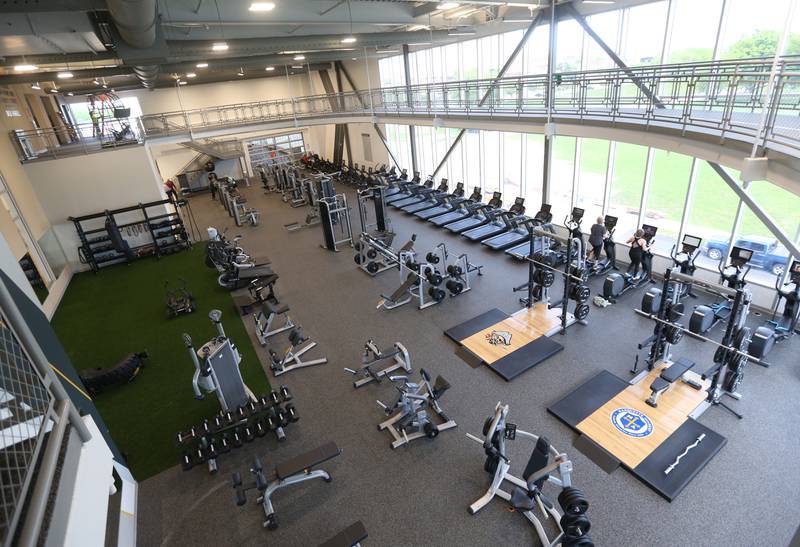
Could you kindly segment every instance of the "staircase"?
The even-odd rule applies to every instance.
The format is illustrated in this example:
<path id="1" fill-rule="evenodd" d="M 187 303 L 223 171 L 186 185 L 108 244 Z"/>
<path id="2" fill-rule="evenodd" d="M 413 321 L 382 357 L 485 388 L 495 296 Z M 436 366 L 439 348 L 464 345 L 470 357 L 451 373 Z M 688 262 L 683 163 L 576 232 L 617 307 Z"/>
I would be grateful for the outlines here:
<path id="1" fill-rule="evenodd" d="M 206 155 L 216 160 L 223 160 L 234 159 L 243 156 L 243 152 L 241 142 L 237 140 L 217 141 L 209 138 L 202 141 L 194 140 L 180 143 L 181 145 Z"/>

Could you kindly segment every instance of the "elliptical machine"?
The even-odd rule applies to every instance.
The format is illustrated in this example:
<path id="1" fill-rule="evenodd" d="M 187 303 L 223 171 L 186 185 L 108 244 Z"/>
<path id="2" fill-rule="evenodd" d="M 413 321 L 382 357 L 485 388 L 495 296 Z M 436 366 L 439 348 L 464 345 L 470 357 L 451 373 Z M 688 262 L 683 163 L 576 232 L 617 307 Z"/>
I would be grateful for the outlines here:
<path id="1" fill-rule="evenodd" d="M 794 260 L 789 271 L 791 279 L 781 285 L 781 279 L 777 276 L 775 286 L 778 297 L 773 310 L 772 316 L 764 325 L 756 329 L 751 340 L 750 353 L 760 358 L 767 355 L 775 344 L 788 339 L 798 332 L 798 321 L 800 321 L 800 260 Z M 781 299 L 785 300 L 784 307 L 780 318 L 776 318 Z M 781 287 L 793 284 L 795 288 L 785 290 Z"/>
<path id="2" fill-rule="evenodd" d="M 603 287 L 603 297 L 610 302 L 615 303 L 617 298 L 630 290 L 639 288 L 652 280 L 652 261 L 653 255 L 651 251 L 643 251 L 643 255 L 641 261 L 642 269 L 637 276 L 627 272 L 622 274 L 615 272 L 606 277 Z M 645 224 L 641 226 L 644 233 L 642 237 L 647 242 L 648 246 L 652 246 L 658 227 Z"/>
<path id="3" fill-rule="evenodd" d="M 673 246 L 670 255 L 673 261 L 674 267 L 678 268 L 679 272 L 686 275 L 692 276 L 696 270 L 695 260 L 700 253 L 699 247 L 702 242 L 701 238 L 685 234 L 682 241 L 680 253 L 676 253 L 676 246 Z M 662 295 L 662 289 L 654 287 L 647 290 L 642 298 L 641 309 L 646 313 L 657 313 L 660 303 Z M 683 283 L 673 283 L 668 286 L 667 299 L 672 301 L 673 290 L 679 290 L 677 302 L 681 300 L 687 296 L 696 297 L 692 292 L 692 285 Z"/>
<path id="4" fill-rule="evenodd" d="M 688 328 L 692 334 L 704 334 L 722 321 L 726 321 L 731 314 L 732 306 L 731 299 L 726 298 L 709 306 L 702 305 L 696 306 L 691 315 Z M 720 282 L 733 289 L 743 289 L 746 285 L 746 277 L 750 270 L 748 263 L 752 257 L 753 251 L 735 246 L 730 253 L 730 265 L 724 267 L 724 258 L 720 261 L 718 268 L 720 275 Z"/>
<path id="5" fill-rule="evenodd" d="M 603 275 L 612 270 L 616 270 L 616 249 L 613 237 L 616 225 L 618 221 L 618 217 L 609 215 L 605 215 L 604 220 L 604 225 L 608 233 L 603 242 L 603 249 L 606 255 L 605 260 L 595 256 L 592 261 L 587 261 L 587 267 L 589 277 Z"/>

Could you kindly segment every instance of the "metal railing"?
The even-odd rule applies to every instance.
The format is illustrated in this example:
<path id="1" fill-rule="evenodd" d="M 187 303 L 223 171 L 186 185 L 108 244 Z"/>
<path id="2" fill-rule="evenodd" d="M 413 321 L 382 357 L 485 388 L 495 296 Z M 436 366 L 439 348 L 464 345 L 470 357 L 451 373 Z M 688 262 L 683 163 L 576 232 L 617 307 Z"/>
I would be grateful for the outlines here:
<path id="1" fill-rule="evenodd" d="M 144 134 L 141 127 L 141 118 L 137 117 L 115 119 L 113 125 L 101 127 L 92 123 L 86 123 L 55 127 L 39 128 L 31 130 L 15 130 L 11 132 L 11 137 L 21 161 L 28 161 L 38 159 L 50 159 L 84 154 L 138 144 L 144 144 Z"/>
<path id="2" fill-rule="evenodd" d="M 772 59 L 719 61 L 560 73 L 554 78 L 552 119 L 556 122 L 631 124 L 645 130 L 674 129 L 683 133 L 712 133 L 721 139 L 736 138 L 752 142 L 757 136 L 760 117 L 767 106 L 766 129 L 760 137 L 761 146 L 781 145 L 795 151 L 800 150 L 800 55 L 780 59 L 772 95 L 765 100 L 772 64 Z M 542 120 L 547 116 L 546 97 L 550 91 L 546 74 L 493 79 L 469 80 L 383 88 L 362 91 L 235 104 L 142 116 L 135 125 L 145 139 L 158 138 L 260 124 L 352 115 L 401 116 L 440 116 L 506 120 L 510 117 L 527 120 Z M 653 92 L 645 94 L 643 87 Z"/>

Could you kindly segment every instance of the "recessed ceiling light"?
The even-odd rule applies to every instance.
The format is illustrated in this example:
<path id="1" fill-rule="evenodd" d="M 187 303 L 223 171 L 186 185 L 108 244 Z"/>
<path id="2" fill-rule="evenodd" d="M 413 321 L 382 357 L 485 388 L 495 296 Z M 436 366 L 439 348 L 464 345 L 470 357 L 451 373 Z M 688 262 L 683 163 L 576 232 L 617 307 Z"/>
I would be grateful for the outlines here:
<path id="1" fill-rule="evenodd" d="M 196 73 L 190 72 L 191 73 L 187 73 L 186 76 L 188 78 L 194 78 L 196 77 Z"/>
<path id="2" fill-rule="evenodd" d="M 203 62 L 201 63 L 196 64 L 196 68 L 207 68 L 209 63 Z"/>
<path id="3" fill-rule="evenodd" d="M 272 2 L 252 2 L 249 8 L 249 11 L 256 12 L 262 12 L 271 11 L 275 8 L 275 4 Z"/>
<path id="4" fill-rule="evenodd" d="M 358 59 L 355 57 L 353 57 L 352 60 L 355 61 Z"/>
<path id="5" fill-rule="evenodd" d="M 29 71 L 33 71 L 38 69 L 38 66 L 29 64 L 24 64 L 20 65 L 16 65 L 14 68 L 15 71 L 20 72 Z"/>
<path id="6" fill-rule="evenodd" d="M 354 43 L 357 41 L 356 37 L 352 36 L 349 36 L 344 38 L 340 41 L 343 43 Z"/>
<path id="7" fill-rule="evenodd" d="M 267 71 L 274 71 L 275 69 L 275 67 L 273 66 L 269 66 L 264 69 Z"/>
<path id="8" fill-rule="evenodd" d="M 212 45 L 212 50 L 215 51 L 225 51 L 229 49 L 228 43 L 224 42 L 217 42 Z"/>
<path id="9" fill-rule="evenodd" d="M 305 60 L 305 56 L 300 54 L 301 55 L 295 55 L 293 59 L 293 60 L 298 61 L 300 61 Z"/>
<path id="10" fill-rule="evenodd" d="M 408 31 L 413 31 L 426 30 L 429 28 L 425 25 L 421 25 L 417 24 L 419 25 L 413 25 L 408 28 Z"/>
<path id="11" fill-rule="evenodd" d="M 49 92 L 54 93 L 58 93 L 59 90 L 56 88 L 52 88 L 48 90 Z"/>
<path id="12" fill-rule="evenodd" d="M 457 2 L 442 2 L 436 6 L 437 11 L 438 10 L 447 10 L 459 7 L 460 4 Z"/>
<path id="13" fill-rule="evenodd" d="M 72 92 L 68 92 L 67 95 L 70 96 L 74 96 L 74 93 Z"/>
<path id="14" fill-rule="evenodd" d="M 66 72 L 59 72 L 56 76 L 60 79 L 66 79 L 73 78 L 73 73 L 68 71 L 64 71 Z"/>
<path id="15" fill-rule="evenodd" d="M 291 68 L 294 69 L 302 69 L 305 68 L 301 65 L 292 65 Z"/>
<path id="16" fill-rule="evenodd" d="M 96 79 L 94 79 L 93 82 L 94 85 L 100 85 L 100 82 Z"/>
<path id="17" fill-rule="evenodd" d="M 178 85 L 187 85 L 188 83 L 189 82 L 183 81 L 177 81 Z"/>
<path id="18" fill-rule="evenodd" d="M 243 71 L 239 71 L 238 73 L 237 71 L 237 76 L 242 77 L 245 75 Z"/>
<path id="19" fill-rule="evenodd" d="M 41 88 L 38 82 L 31 85 L 31 89 L 36 90 L 41 90 Z"/>
<path id="20" fill-rule="evenodd" d="M 102 85 L 101 87 L 105 89 L 107 89 L 107 85 L 106 84 L 102 84 Z"/>

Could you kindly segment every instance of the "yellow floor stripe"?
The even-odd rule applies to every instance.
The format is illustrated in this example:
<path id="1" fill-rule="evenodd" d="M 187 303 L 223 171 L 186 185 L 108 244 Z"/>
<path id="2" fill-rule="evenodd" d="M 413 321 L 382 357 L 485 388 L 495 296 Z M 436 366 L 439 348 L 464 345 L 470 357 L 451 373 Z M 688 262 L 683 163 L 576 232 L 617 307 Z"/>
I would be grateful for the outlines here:
<path id="1" fill-rule="evenodd" d="M 92 400 L 90 396 L 79 386 L 76 384 L 62 372 L 56 367 L 52 364 L 50 364 L 50 367 L 73 387 L 83 395 L 89 400 Z"/>

